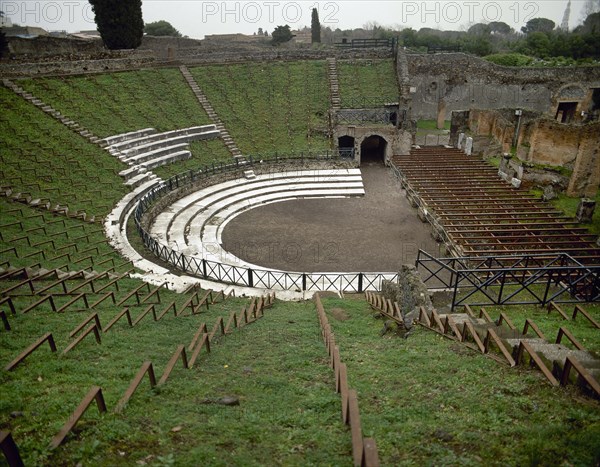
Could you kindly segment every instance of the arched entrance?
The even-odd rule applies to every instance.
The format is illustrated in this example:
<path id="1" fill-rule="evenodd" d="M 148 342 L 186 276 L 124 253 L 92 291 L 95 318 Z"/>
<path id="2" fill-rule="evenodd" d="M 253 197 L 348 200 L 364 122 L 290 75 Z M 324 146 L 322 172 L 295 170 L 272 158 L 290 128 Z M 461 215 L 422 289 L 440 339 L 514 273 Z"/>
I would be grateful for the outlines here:
<path id="1" fill-rule="evenodd" d="M 355 138 L 347 135 L 345 135 L 338 138 L 338 148 L 340 157 L 353 159 L 355 154 L 354 155 L 355 149 Z"/>
<path id="2" fill-rule="evenodd" d="M 373 135 L 364 139 L 361 144 L 361 165 L 365 163 L 385 163 L 387 141 L 382 137 L 378 135 Z"/>

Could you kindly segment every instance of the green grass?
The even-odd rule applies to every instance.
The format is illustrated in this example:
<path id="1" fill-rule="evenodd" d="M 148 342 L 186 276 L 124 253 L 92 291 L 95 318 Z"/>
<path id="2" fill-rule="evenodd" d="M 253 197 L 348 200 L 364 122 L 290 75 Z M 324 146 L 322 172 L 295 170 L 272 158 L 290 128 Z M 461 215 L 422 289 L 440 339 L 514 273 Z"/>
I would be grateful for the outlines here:
<path id="1" fill-rule="evenodd" d="M 551 201 L 551 203 L 556 209 L 560 210 L 570 217 L 575 218 L 580 201 L 580 198 L 576 197 L 570 197 L 563 193 L 559 193 L 557 198 Z M 597 209 L 595 209 L 591 224 L 581 224 L 582 227 L 586 227 L 594 234 L 600 235 L 600 189 L 595 197 Z M 530 192 L 536 196 L 541 196 L 543 194 L 542 190 L 536 189 L 532 189 Z"/>
<path id="2" fill-rule="evenodd" d="M 338 61 L 338 67 L 339 89 L 341 99 L 342 107 L 347 106 L 349 102 L 356 100 L 375 99 L 381 104 L 387 102 L 397 102 L 399 93 L 396 78 L 393 59 L 384 59 L 382 60 L 362 60 L 348 61 L 342 60 Z"/>
<path id="3" fill-rule="evenodd" d="M 534 306 L 513 305 L 502 307 L 484 307 L 493 320 L 497 320 L 501 312 L 505 314 L 511 320 L 518 330 L 522 331 L 527 317 L 535 323 L 550 342 L 554 342 L 558 334 L 559 328 L 563 327 L 570 331 L 579 342 L 588 350 L 594 352 L 600 357 L 600 331 L 582 315 L 578 314 L 575 320 L 564 320 L 560 314 L 554 310 L 549 313 L 546 309 Z M 600 321 L 600 304 L 582 304 L 582 306 L 596 321 Z M 561 309 L 570 317 L 573 313 L 574 305 L 560 304 Z M 563 337 L 562 344 L 574 348 L 567 338 Z M 533 335 L 533 330 L 527 333 Z"/>
<path id="4" fill-rule="evenodd" d="M 79 123 L 101 138 L 113 135 L 150 127 L 165 131 L 211 123 L 207 115 L 199 104 L 187 83 L 177 68 L 157 68 L 157 69 L 94 75 L 59 78 L 41 78 L 18 81 L 20 85 L 40 99 Z"/>
<path id="5" fill-rule="evenodd" d="M 433 120 L 418 120 L 417 123 L 417 129 L 420 130 L 434 130 L 439 131 L 441 130 L 437 128 L 437 121 Z M 450 128 L 450 121 L 445 121 L 444 124 L 444 130 L 449 130 Z"/>
<path id="6" fill-rule="evenodd" d="M 243 153 L 252 155 L 315 151 L 324 151 L 330 146 L 326 137 L 328 102 L 328 86 L 324 61 L 246 63 L 242 64 L 198 67 L 190 69 L 194 77 Z"/>
<path id="7" fill-rule="evenodd" d="M 557 198 L 551 201 L 551 204 L 557 209 L 563 212 L 570 217 L 575 217 L 576 215 L 580 200 L 580 197 L 570 197 L 563 193 L 559 193 Z M 583 224 L 582 226 L 586 227 L 594 234 L 600 235 L 600 210 L 598 207 L 594 213 L 591 224 Z M 500 164 L 500 156 L 496 156 L 485 159 L 486 161 L 496 168 L 498 168 Z M 552 167 L 556 172 L 569 177 L 573 172 L 562 167 Z M 534 188 L 529 191 L 533 195 L 541 198 L 544 191 L 538 188 Z M 595 198 L 597 206 L 600 206 L 600 189 L 597 193 Z M 538 168 L 548 168 L 548 166 L 538 166 Z"/>
<path id="8" fill-rule="evenodd" d="M 113 409 L 144 360 L 152 360 L 158 378 L 178 344 L 188 344 L 202 320 L 211 327 L 215 320 L 248 305 L 247 299 L 229 299 L 196 316 L 173 317 L 172 312 L 155 324 L 149 315 L 133 329 L 121 322 L 103 336 L 100 346 L 90 336 L 68 355 L 62 355 L 72 329 L 96 311 L 104 325 L 127 304 L 135 319 L 145 308 L 132 299 L 119 307 L 108 300 L 89 311 L 80 303 L 57 315 L 47 302 L 27 314 L 8 315 L 13 330 L 0 332 L 0 365 L 4 366 L 46 331 L 54 334 L 59 352 L 53 355 L 45 345 L 12 372 L 0 372 L 0 429 L 11 431 L 27 465 L 351 465 L 350 431 L 341 423 L 340 408 L 313 303 L 279 303 L 261 320 L 215 342 L 211 355 L 203 354 L 192 371 L 177 365 L 167 385 L 150 391 L 146 379 L 120 416 Z M 347 321 L 330 320 L 349 370 L 350 386 L 358 390 L 364 435 L 376 438 L 382 465 L 596 465 L 600 460 L 600 417 L 597 403 L 584 398 L 575 387 L 551 389 L 537 371 L 526 368 L 509 369 L 420 328 L 406 340 L 378 335 L 382 322 L 372 318 L 364 300 L 325 299 L 325 308 L 342 307 L 351 318 Z M 194 75 L 243 151 L 249 154 L 327 149 L 329 143 L 322 131 L 327 126 L 328 92 L 325 61 L 288 63 L 255 63 L 194 68 Z M 125 165 L 7 90 L 0 87 L 0 128 L 1 184 L 95 215 L 105 215 L 127 191 L 118 173 Z M 162 131 L 209 122 L 177 68 L 76 77 L 32 79 L 22 83 L 28 90 L 102 137 L 151 126 Z M 124 272 L 132 266 L 108 245 L 100 226 L 34 209 L 0 198 L 2 265 Z M 372 88 L 385 100 L 397 99 L 392 60 L 340 63 L 341 96 L 372 96 Z M 575 322 L 563 322 L 532 307 L 512 307 L 506 310 L 520 327 L 527 314 L 552 338 L 563 324 L 593 351 L 599 349 L 597 334 L 580 316 Z M 62 447 L 50 452 L 48 444 L 92 385 L 101 385 L 110 412 L 100 416 L 92 406 Z M 161 178 L 232 158 L 221 140 L 192 143 L 193 159 L 154 170 Z M 19 311 L 35 301 L 25 285 L 11 293 Z M 162 289 L 159 312 L 173 300 L 180 307 L 189 296 Z M 113 290 L 118 300 L 142 284 L 138 279 L 125 279 Z M 233 408 L 207 402 L 224 395 L 238 396 L 241 404 Z M 55 288 L 57 307 L 72 298 Z M 0 291 L 20 282 L 16 280 L 0 280 Z M 99 297 L 88 287 L 83 289 L 93 301 Z M 68 282 L 69 290 L 81 282 L 75 279 Z M 565 208 L 573 210 L 572 201 L 564 200 Z M 588 307 L 598 318 L 598 306 Z"/>
<path id="9" fill-rule="evenodd" d="M 81 270 L 94 270 L 98 272 L 110 271 L 122 273 L 132 269 L 131 263 L 117 253 L 108 243 L 101 225 L 87 223 L 82 221 L 35 210 L 25 205 L 10 202 L 0 197 L 0 205 L 2 225 L 0 240 L 0 251 L 3 251 L 1 259 L 16 268 L 27 267 L 41 263 L 46 269 Z"/>
<path id="10" fill-rule="evenodd" d="M 576 397 L 576 388 L 553 388 L 546 383 L 540 372 L 521 367 L 511 369 L 436 334 L 419 327 L 406 339 L 390 336 L 378 337 L 384 322 L 374 319 L 363 299 L 325 299 L 323 303 L 334 331 L 342 360 L 348 367 L 349 386 L 357 390 L 364 436 L 373 436 L 376 440 L 382 465 L 593 465 L 600 460 L 600 414 L 597 403 Z M 332 308 L 340 308 L 349 316 L 347 321 L 339 321 L 331 313 Z"/>
<path id="11" fill-rule="evenodd" d="M 120 415 L 112 411 L 144 360 L 152 361 L 158 378 L 178 343 L 187 345 L 202 320 L 211 327 L 216 318 L 240 310 L 247 300 L 230 299 L 199 315 L 178 317 L 168 316 L 156 323 L 147 318 L 132 330 L 121 322 L 104 335 L 101 346 L 89 338 L 67 355 L 51 354 L 44 348 L 37 351 L 13 372 L 0 374 L 3 393 L 0 410 L 3 415 L 21 411 L 15 418 L 3 417 L 2 428 L 11 430 L 27 465 L 47 465 L 89 463 L 96 465 L 134 465 L 144 461 L 152 465 L 263 465 L 271 463 L 289 465 L 350 465 L 350 437 L 348 429 L 340 422 L 340 397 L 335 393 L 333 373 L 327 364 L 327 355 L 319 335 L 318 319 L 311 303 L 277 305 L 258 321 L 216 341 L 210 354 L 202 353 L 193 369 L 187 371 L 178 364 L 166 385 L 150 390 L 146 379 Z M 66 312 L 60 315 L 47 311 L 37 310 L 12 319 L 14 331 L 0 333 L 0 345 L 3 349 L 2 366 L 42 332 L 53 331 L 60 352 L 68 342 L 68 331 L 83 320 L 89 313 Z M 93 406 L 63 445 L 52 452 L 46 446 L 93 384 L 102 387 L 109 412 L 101 416 Z M 232 407 L 208 403 L 225 395 L 238 397 L 241 405 Z M 118 311 L 108 306 L 99 311 L 103 324 Z M 161 297 L 165 303 L 175 295 L 166 292 Z"/>
<path id="12" fill-rule="evenodd" d="M 197 141 L 190 143 L 190 149 L 192 153 L 192 158 L 152 169 L 153 173 L 166 180 L 172 176 L 191 170 L 196 170 L 201 169 L 206 166 L 210 166 L 214 163 L 232 163 L 233 159 L 231 154 L 223 142 L 220 138 L 218 139 Z"/>
<path id="13" fill-rule="evenodd" d="M 57 121 L 5 88 L 0 86 L 0 104 L 3 110 L 0 120 L 1 124 L 0 153 L 2 160 L 2 167 L 0 173 L 0 183 L 5 186 L 12 186 L 14 192 L 28 193 L 33 199 L 40 198 L 48 199 L 54 204 L 68 205 L 70 211 L 83 210 L 90 215 L 107 215 L 115 203 L 128 192 L 117 172 L 127 167 L 103 150 L 92 144 Z"/>

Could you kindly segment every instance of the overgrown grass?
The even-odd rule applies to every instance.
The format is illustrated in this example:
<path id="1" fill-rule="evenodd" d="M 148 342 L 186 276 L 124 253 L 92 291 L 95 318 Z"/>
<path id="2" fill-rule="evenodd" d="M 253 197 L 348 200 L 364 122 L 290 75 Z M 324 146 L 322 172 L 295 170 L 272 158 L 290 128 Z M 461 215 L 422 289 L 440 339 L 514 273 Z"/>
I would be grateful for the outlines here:
<path id="1" fill-rule="evenodd" d="M 570 217 L 575 217 L 581 199 L 577 197 L 570 197 L 563 193 L 559 193 L 557 197 L 550 202 L 555 208 L 563 212 Z M 600 235 L 600 209 L 596 209 L 593 216 L 591 224 L 581 225 L 586 227 L 594 234 Z M 500 164 L 500 156 L 496 156 L 485 159 L 486 161 L 496 168 L 498 168 Z M 568 169 L 561 167 L 552 167 L 553 170 L 565 176 L 570 176 L 572 172 Z M 533 195 L 541 198 L 543 191 L 539 188 L 532 188 L 529 192 Z M 597 206 L 600 206 L 600 189 L 597 193 L 595 198 Z M 548 166 L 541 166 L 541 165 L 536 168 L 548 168 Z"/>
<path id="2" fill-rule="evenodd" d="M 433 120 L 418 120 L 417 123 L 417 129 L 420 130 L 431 130 L 440 131 L 442 130 L 437 128 L 437 121 Z M 444 124 L 444 130 L 449 130 L 450 128 L 450 121 L 445 121 Z"/>
<path id="3" fill-rule="evenodd" d="M 112 411 L 144 360 L 152 360 L 158 378 L 178 344 L 187 344 L 202 320 L 211 325 L 217 317 L 239 310 L 246 301 L 231 299 L 199 315 L 178 317 L 169 316 L 158 322 L 147 319 L 131 330 L 123 322 L 104 335 L 101 346 L 89 338 L 67 355 L 51 354 L 45 349 L 38 350 L 13 372 L 0 375 L 3 391 L 0 410 L 3 415 L 2 429 L 11 429 L 27 465 L 47 465 L 87 463 L 98 465 L 263 465 L 271 463 L 290 465 L 350 465 L 350 433 L 340 420 L 340 402 L 335 390 L 333 374 L 327 364 L 327 354 L 320 338 L 318 321 L 311 303 L 277 305 L 260 320 L 214 342 L 210 354 L 202 354 L 193 369 L 185 370 L 178 364 L 166 385 L 150 390 L 145 380 L 121 415 Z M 68 331 L 84 319 L 89 313 L 66 312 L 60 315 L 47 311 L 38 310 L 13 319 L 14 331 L 0 334 L 0 344 L 4 350 L 1 364 L 5 365 L 15 354 L 44 332 L 53 331 L 60 352 L 68 342 Z M 102 387 L 109 412 L 101 416 L 93 406 L 63 445 L 54 451 L 47 449 L 48 443 L 93 384 Z M 224 406 L 215 402 L 225 395 L 239 398 L 239 406 Z M 104 323 L 118 310 L 106 307 L 98 311 Z M 165 292 L 163 301 L 181 298 Z"/>
<path id="4" fill-rule="evenodd" d="M 214 163 L 232 163 L 233 159 L 231 154 L 225 145 L 222 139 L 218 139 L 197 141 L 190 143 L 190 149 L 192 153 L 192 158 L 152 169 L 153 173 L 164 179 L 167 179 L 177 174 L 191 170 L 196 170 L 204 168 L 206 166 L 210 166 Z"/>
<path id="5" fill-rule="evenodd" d="M 177 68 L 159 68 L 148 70 L 59 78 L 41 78 L 18 81 L 20 85 L 37 97 L 90 130 L 99 137 L 103 137 L 150 127 L 165 131 L 211 123 L 207 115 L 199 104 L 189 86 Z"/>
<path id="6" fill-rule="evenodd" d="M 338 61 L 338 67 L 339 89 L 342 107 L 348 106 L 350 102 L 357 101 L 359 102 L 364 101 L 368 102 L 374 100 L 381 104 L 388 102 L 397 102 L 399 93 L 396 78 L 393 59 L 383 59 L 381 60 L 355 60 L 351 61 L 341 60 Z"/>
<path id="7" fill-rule="evenodd" d="M 0 198 L 1 222 L 0 248 L 3 267 L 8 263 L 15 268 L 28 267 L 37 264 L 49 269 L 78 270 L 94 270 L 98 272 L 111 271 L 117 273 L 123 273 L 133 269 L 132 264 L 116 252 L 109 244 L 101 225 L 87 223 L 80 220 L 38 211 L 29 207 Z"/>
<path id="8" fill-rule="evenodd" d="M 540 329 L 550 342 L 554 342 L 561 326 L 568 329 L 581 344 L 588 350 L 594 352 L 600 356 L 600 331 L 582 315 L 578 314 L 575 320 L 564 320 L 560 314 L 553 310 L 549 312 L 544 308 L 533 306 L 514 305 L 502 307 L 485 307 L 492 319 L 497 320 L 501 313 L 505 314 L 514 324 L 518 330 L 522 331 L 527 318 L 533 321 Z M 596 321 L 600 321 L 600 305 L 596 304 L 580 304 Z M 573 314 L 574 304 L 560 304 L 561 308 L 570 318 Z M 574 348 L 567 338 L 562 338 L 562 344 Z"/>
<path id="9" fill-rule="evenodd" d="M 314 151 L 325 151 L 329 146 L 327 136 L 328 86 L 324 61 L 291 62 L 249 63 L 230 65 L 196 67 L 191 69 L 192 74 L 243 153 L 252 155 Z"/>
<path id="10" fill-rule="evenodd" d="M 580 202 L 580 198 L 574 197 L 570 197 L 563 193 L 559 193 L 557 197 L 550 202 L 556 209 L 560 210 L 570 217 L 575 217 Z M 581 224 L 582 227 L 586 227 L 594 234 L 600 235 L 600 189 L 595 197 L 597 209 L 595 209 L 591 224 Z M 544 193 L 539 189 L 532 189 L 530 193 L 540 197 Z"/>
<path id="11" fill-rule="evenodd" d="M 419 327 L 406 339 L 390 336 L 378 337 L 384 322 L 375 319 L 362 298 L 341 300 L 332 298 L 323 301 L 339 345 L 342 360 L 347 364 L 350 387 L 357 389 L 364 436 L 373 436 L 376 440 L 382 465 L 595 465 L 600 459 L 600 413 L 597 403 L 576 396 L 576 388 L 553 388 L 545 382 L 540 372 L 526 368 L 509 368 L 429 331 Z M 341 309 L 350 318 L 342 322 L 332 315 L 333 308 Z"/>
<path id="12" fill-rule="evenodd" d="M 0 155 L 2 159 L 2 168 L 0 172 L 0 183 L 5 186 L 12 186 L 15 193 L 29 194 L 33 199 L 40 198 L 48 199 L 54 204 L 68 205 L 70 211 L 83 210 L 92 215 L 106 215 L 117 201 L 128 192 L 117 172 L 127 167 L 115 158 L 22 99 L 4 87 L 0 87 L 0 104 L 3 109 L 0 119 Z"/>

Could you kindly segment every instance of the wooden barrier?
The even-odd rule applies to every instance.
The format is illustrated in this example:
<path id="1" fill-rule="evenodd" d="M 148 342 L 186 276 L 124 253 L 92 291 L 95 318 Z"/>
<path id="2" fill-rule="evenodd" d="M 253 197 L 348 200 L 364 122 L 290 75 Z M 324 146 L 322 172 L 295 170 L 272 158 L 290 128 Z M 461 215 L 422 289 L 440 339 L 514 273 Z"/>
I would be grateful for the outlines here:
<path id="1" fill-rule="evenodd" d="M 212 342 L 217 331 L 220 329 L 222 335 L 226 334 L 225 333 L 223 318 L 219 317 L 214 326 L 209 336 L 209 340 Z"/>
<path id="2" fill-rule="evenodd" d="M 57 448 L 64 440 L 67 435 L 75 426 L 85 412 L 94 400 L 96 401 L 100 414 L 106 412 L 106 407 L 101 388 L 94 385 L 72 414 L 67 422 L 56 436 L 52 440 L 50 444 L 50 448 L 53 449 Z"/>
<path id="3" fill-rule="evenodd" d="M 156 381 L 154 372 L 152 364 L 150 361 L 147 361 L 142 364 L 142 366 L 132 381 L 130 385 L 126 391 L 124 395 L 119 401 L 115 409 L 115 412 L 120 413 L 133 395 L 137 389 L 143 379 L 144 376 L 147 372 L 150 383 L 151 388 L 154 388 L 156 385 Z"/>
<path id="4" fill-rule="evenodd" d="M 332 331 L 318 293 L 316 293 L 314 298 L 321 327 L 323 339 L 330 358 L 330 365 L 334 371 L 336 383 L 336 390 L 341 396 L 341 405 L 342 419 L 344 423 L 350 426 L 352 442 L 353 462 L 356 467 L 366 467 L 379 466 L 379 459 L 375 440 L 370 438 L 363 438 L 357 394 L 355 390 L 348 388 L 346 365 L 341 362 L 339 347 L 335 343 L 335 337 Z M 390 304 L 383 305 L 386 310 L 393 310 Z"/>
<path id="5" fill-rule="evenodd" d="M 23 467 L 24 465 L 22 460 L 18 449 L 16 444 L 13 439 L 11 433 L 7 431 L 0 431 L 0 447 L 8 463 L 9 467 Z"/>
<path id="6" fill-rule="evenodd" d="M 52 333 L 47 333 L 32 344 L 20 354 L 11 362 L 5 367 L 5 371 L 11 371 L 18 365 L 28 356 L 38 348 L 45 342 L 48 341 L 48 343 L 52 352 L 56 352 L 57 351 L 55 343 L 53 338 Z"/>
<path id="7" fill-rule="evenodd" d="M 125 308 L 112 319 L 104 329 L 104 333 L 105 333 L 124 316 L 126 316 L 128 323 L 130 327 L 133 326 L 131 316 L 129 309 L 130 308 Z"/>
<path id="8" fill-rule="evenodd" d="M 151 312 L 152 312 L 153 317 L 154 321 L 157 321 L 157 317 L 154 304 L 153 304 L 148 307 L 133 321 L 132 326 L 134 326 L 138 324 L 145 316 Z"/>
<path id="9" fill-rule="evenodd" d="M 70 332 L 69 336 L 72 337 L 80 331 L 87 324 L 94 319 L 95 323 L 95 324 L 98 329 L 98 330 L 102 330 L 98 314 L 96 313 L 93 314 L 87 318 L 73 330 Z"/>
<path id="10" fill-rule="evenodd" d="M 208 333 L 206 324 L 202 323 L 194 335 L 188 348 L 188 351 L 192 351 L 194 349 L 197 342 L 200 338 L 200 336 L 206 333 Z"/>
<path id="11" fill-rule="evenodd" d="M 96 343 L 101 344 L 100 330 L 98 328 L 95 323 L 89 327 L 72 342 L 64 349 L 63 354 L 66 354 L 82 342 L 82 340 L 90 334 L 93 333 L 95 337 Z"/>
<path id="12" fill-rule="evenodd" d="M 585 350 L 584 346 L 574 337 L 572 333 L 565 328 L 564 327 L 560 327 L 557 335 L 556 342 L 558 344 L 560 344 L 563 336 L 566 336 L 569 341 L 579 350 Z"/>
<path id="13" fill-rule="evenodd" d="M 571 369 L 575 369 L 579 375 L 591 388 L 595 393 L 596 397 L 600 396 L 600 385 L 589 373 L 575 358 L 571 357 L 567 357 L 565 363 L 561 377 L 560 385 L 565 385 L 568 383 Z"/>
<path id="14" fill-rule="evenodd" d="M 529 328 L 531 327 L 538 337 L 544 340 L 547 340 L 545 336 L 535 323 L 531 320 L 527 318 L 525 321 L 524 328 L 522 334 L 526 335 Z"/>
<path id="15" fill-rule="evenodd" d="M 559 383 L 554 376 L 534 350 L 525 341 L 520 341 L 519 347 L 518 347 L 516 355 L 515 360 L 517 364 L 522 361 L 524 352 L 526 352 L 529 354 L 532 361 L 541 370 L 544 375 L 553 386 L 558 386 Z"/>
<path id="16" fill-rule="evenodd" d="M 195 363 L 196 359 L 197 359 L 202 348 L 205 347 L 207 353 L 210 353 L 210 341 L 208 333 L 204 333 L 200 342 L 196 347 L 193 352 L 188 362 L 188 368 L 192 368 Z"/>
<path id="17" fill-rule="evenodd" d="M 548 314 L 550 314 L 550 312 L 554 310 L 558 312 L 563 318 L 565 320 L 570 320 L 570 319 L 562 309 L 562 308 L 552 301 L 550 303 L 549 301 L 547 308 Z"/>
<path id="18" fill-rule="evenodd" d="M 4 310 L 0 310 L 0 319 L 1 319 L 5 330 L 10 331 L 11 329 L 11 327 L 5 312 Z"/>
<path id="19" fill-rule="evenodd" d="M 35 302 L 29 306 L 22 310 L 22 314 L 25 314 L 32 310 L 36 308 L 47 301 L 49 301 L 52 309 L 52 311 L 57 311 L 52 295 L 48 295 Z"/>
<path id="20" fill-rule="evenodd" d="M 185 370 L 188 368 L 188 361 L 186 353 L 185 346 L 180 344 L 171 358 L 168 363 L 158 383 L 158 385 L 164 384 L 168 379 L 176 364 L 180 356 Z"/>
<path id="21" fill-rule="evenodd" d="M 578 313 L 582 314 L 593 325 L 597 328 L 600 329 L 600 324 L 596 321 L 594 319 L 588 312 L 579 305 L 576 305 L 572 316 L 573 320 L 575 320 Z"/>

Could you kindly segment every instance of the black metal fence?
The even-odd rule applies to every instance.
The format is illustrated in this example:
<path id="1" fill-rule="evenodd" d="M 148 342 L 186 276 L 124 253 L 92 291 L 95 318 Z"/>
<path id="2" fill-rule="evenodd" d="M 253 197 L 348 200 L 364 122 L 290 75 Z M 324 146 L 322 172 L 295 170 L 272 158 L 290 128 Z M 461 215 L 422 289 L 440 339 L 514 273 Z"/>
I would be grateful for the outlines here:
<path id="1" fill-rule="evenodd" d="M 257 163 L 257 157 L 249 157 L 248 163 L 220 164 L 206 167 L 202 170 L 185 172 L 158 184 L 147 192 L 137 203 L 134 213 L 134 219 L 139 234 L 145 246 L 153 255 L 182 272 L 207 280 L 247 287 L 296 291 L 342 291 L 348 293 L 361 293 L 365 291 L 380 291 L 383 280 L 398 281 L 398 274 L 393 272 L 385 273 L 376 272 L 370 273 L 355 272 L 343 273 L 318 273 L 284 272 L 238 266 L 189 255 L 176 251 L 157 241 L 142 225 L 142 216 L 158 200 L 173 191 L 200 180 L 209 178 L 222 173 L 246 170 L 249 166 L 268 165 L 309 161 L 330 160 L 339 160 L 338 151 L 323 154 L 303 154 L 297 155 L 261 157 Z"/>
<path id="2" fill-rule="evenodd" d="M 388 39 L 352 39 L 350 42 L 344 39 L 339 43 L 335 43 L 334 45 L 339 48 L 376 48 L 385 47 L 393 49 L 395 48 L 398 42 L 397 38 L 392 38 Z"/>
<path id="3" fill-rule="evenodd" d="M 343 109 L 358 109 L 381 108 L 383 107 L 388 108 L 398 108 L 399 104 L 399 100 L 398 96 L 393 97 L 375 96 L 344 96 L 341 104 Z"/>
<path id="4" fill-rule="evenodd" d="M 585 266 L 567 254 L 479 257 L 435 258 L 420 249 L 417 257 L 416 265 L 429 288 L 444 288 L 453 292 L 452 308 L 466 304 L 476 306 L 497 305 L 530 304 L 545 305 L 552 301 L 559 303 L 591 302 L 600 300 L 600 266 Z"/>

